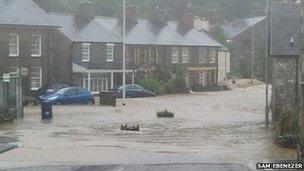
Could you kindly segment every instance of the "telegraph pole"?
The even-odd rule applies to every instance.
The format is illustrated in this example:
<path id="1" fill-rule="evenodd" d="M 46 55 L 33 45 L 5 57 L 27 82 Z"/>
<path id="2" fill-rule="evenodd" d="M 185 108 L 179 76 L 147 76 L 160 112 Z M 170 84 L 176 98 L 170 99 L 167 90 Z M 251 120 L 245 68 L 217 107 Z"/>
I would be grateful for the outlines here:
<path id="1" fill-rule="evenodd" d="M 126 36 L 126 0 L 123 0 L 123 99 L 125 102 L 126 96 L 126 44 L 125 40 Z"/>
<path id="2" fill-rule="evenodd" d="M 255 22 L 254 24 L 255 20 L 255 11 L 253 11 L 253 16 L 252 21 L 253 19 L 252 32 L 252 50 L 251 55 L 252 53 L 251 62 L 251 83 L 253 86 L 254 82 L 254 66 L 255 50 Z"/>
<path id="3" fill-rule="evenodd" d="M 270 47 L 270 27 L 271 29 L 270 20 L 270 0 L 267 0 L 267 15 L 266 30 L 267 36 L 266 49 L 267 47 L 266 54 L 266 62 L 265 66 L 266 74 L 265 78 L 266 84 L 266 92 L 265 90 L 266 97 L 265 114 L 265 122 L 267 127 L 269 124 L 269 65 Z"/>

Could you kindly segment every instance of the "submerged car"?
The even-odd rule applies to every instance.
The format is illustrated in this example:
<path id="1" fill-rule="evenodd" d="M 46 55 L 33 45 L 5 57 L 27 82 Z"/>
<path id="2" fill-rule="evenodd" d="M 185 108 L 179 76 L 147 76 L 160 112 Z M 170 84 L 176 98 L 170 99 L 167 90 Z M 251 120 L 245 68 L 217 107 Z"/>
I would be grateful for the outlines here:
<path id="1" fill-rule="evenodd" d="M 86 90 L 88 89 L 77 87 L 72 87 L 68 88 L 64 88 L 51 95 L 46 96 L 42 97 L 42 100 L 51 102 L 54 104 L 63 104 L 61 105 L 68 104 L 85 104 L 94 103 L 94 98 L 90 91 Z"/>
<path id="2" fill-rule="evenodd" d="M 139 85 L 135 84 L 128 84 L 130 85 L 125 85 L 126 95 L 127 98 L 131 98 L 148 97 L 154 97 L 157 95 L 154 92 L 147 90 L 143 87 Z M 123 90 L 124 86 L 122 86 L 118 88 L 117 93 L 117 95 L 120 99 L 123 95 Z"/>

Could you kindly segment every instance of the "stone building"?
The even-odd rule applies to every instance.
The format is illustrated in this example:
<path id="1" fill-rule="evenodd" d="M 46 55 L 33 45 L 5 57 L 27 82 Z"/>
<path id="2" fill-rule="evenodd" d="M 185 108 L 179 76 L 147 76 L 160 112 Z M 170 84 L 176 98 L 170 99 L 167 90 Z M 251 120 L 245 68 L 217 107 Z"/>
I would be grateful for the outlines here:
<path id="1" fill-rule="evenodd" d="M 22 74 L 25 79 L 26 94 L 33 94 L 41 87 L 47 88 L 54 83 L 67 83 L 71 85 L 85 87 L 94 92 L 107 91 L 122 85 L 122 18 L 98 17 L 94 16 L 91 1 L 85 1 L 80 4 L 79 9 L 75 14 L 47 13 L 31 0 L 14 0 L 10 1 L 0 0 L 0 38 L 0 50 L 1 54 L 0 73 Z M 218 87 L 223 80 L 219 81 L 219 63 L 228 65 L 226 58 L 230 57 L 226 55 L 219 56 L 219 51 L 223 46 L 211 38 L 206 33 L 197 31 L 194 27 L 194 22 L 192 12 L 188 9 L 178 21 L 168 21 L 165 11 L 157 8 L 150 19 L 138 18 L 136 8 L 130 6 L 127 10 L 127 30 L 126 41 L 127 73 L 128 83 L 133 83 L 141 78 L 142 74 L 146 75 L 158 69 L 164 62 L 175 68 L 186 67 L 186 82 L 190 88 Z M 226 78 L 221 71 L 221 79 Z"/>
<path id="2" fill-rule="evenodd" d="M 301 68 L 301 64 L 299 62 L 299 57 L 301 45 L 300 34 L 300 29 L 301 18 L 300 7 L 298 4 L 286 3 L 271 3 L 271 17 L 270 21 L 271 25 L 270 46 L 270 55 L 272 59 L 272 73 L 273 77 L 272 84 L 272 97 L 271 101 L 272 105 L 272 118 L 273 122 L 280 121 L 280 115 L 286 110 L 297 109 L 299 93 L 299 69 Z"/>
<path id="3" fill-rule="evenodd" d="M 61 52 L 66 50 L 60 41 L 63 37 L 57 32 L 58 25 L 50 19 L 47 13 L 42 10 L 32 0 L 0 0 L 0 74 L 7 73 L 14 75 L 22 74 L 23 78 L 24 90 L 26 94 L 34 94 L 40 87 L 47 86 L 52 81 L 62 81 L 69 82 L 70 78 L 69 69 L 69 58 Z"/>
<path id="4" fill-rule="evenodd" d="M 266 16 L 255 16 L 257 17 L 242 19 L 237 19 L 231 22 L 226 24 L 222 27 L 224 31 L 227 41 L 230 45 L 231 55 L 231 69 L 232 74 L 243 78 L 247 78 L 251 77 L 251 70 L 252 56 L 253 58 L 252 52 L 254 48 L 254 54 L 255 58 L 253 60 L 255 67 L 260 61 L 259 57 L 263 52 L 265 55 L 266 47 L 266 41 L 267 37 L 266 35 L 267 31 L 266 24 Z M 260 77 L 264 76 L 264 73 L 256 73 L 255 77 Z M 254 36 L 254 42 L 252 41 Z"/>
<path id="5" fill-rule="evenodd" d="M 300 78 L 299 88 L 300 92 L 299 93 L 299 105 L 300 103 L 299 112 L 299 123 L 298 142 L 298 159 L 302 162 L 304 162 L 304 54 L 303 47 L 304 29 L 304 25 L 303 21 L 304 17 L 304 1 L 302 0 L 300 0 L 299 3 L 300 3 L 301 17 L 302 21 L 301 24 L 301 30 L 300 32 L 302 40 L 301 45 L 299 63 L 300 67 L 299 68 L 299 80 Z"/>
<path id="6" fill-rule="evenodd" d="M 140 74 L 146 75 L 158 69 L 162 62 L 168 63 L 174 67 L 185 67 L 187 71 L 187 76 L 186 80 L 189 87 L 194 88 L 213 87 L 218 85 L 218 52 L 223 46 L 209 37 L 206 33 L 202 33 L 194 29 L 193 16 L 191 13 L 185 13 L 179 21 L 167 21 L 165 11 L 156 8 L 151 19 L 138 18 L 136 8 L 134 7 L 128 7 L 126 13 L 127 24 L 126 45 L 127 75 L 128 83 L 133 83 L 137 80 L 141 79 Z M 72 52 L 73 64 L 73 85 L 85 87 L 94 92 L 103 91 L 107 91 L 121 85 L 122 75 L 122 22 L 121 18 L 87 16 L 89 12 L 78 14 L 59 14 L 51 13 L 50 15 L 60 26 L 59 30 L 67 37 L 72 45 L 70 48 Z M 87 15 L 80 17 L 86 19 L 80 26 L 77 22 L 79 15 Z M 84 4 L 87 10 L 91 4 L 87 2 L 80 5 L 81 12 Z"/>

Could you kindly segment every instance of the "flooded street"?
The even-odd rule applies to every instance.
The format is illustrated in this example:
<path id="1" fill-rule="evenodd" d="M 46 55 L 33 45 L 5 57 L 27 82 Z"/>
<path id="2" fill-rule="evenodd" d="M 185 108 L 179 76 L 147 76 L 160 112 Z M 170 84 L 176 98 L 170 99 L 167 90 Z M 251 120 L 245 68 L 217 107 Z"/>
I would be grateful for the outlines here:
<path id="1" fill-rule="evenodd" d="M 40 118 L 40 107 L 25 108 L 25 119 L 17 121 L 13 124 L 0 125 L 0 136 L 17 137 L 20 141 L 20 148 L 0 155 L 0 168 L 8 168 L 22 166 L 57 165 L 74 164 L 119 164 L 175 162 L 233 163 L 240 164 L 253 168 L 256 162 L 262 162 L 297 158 L 294 150 L 283 148 L 273 144 L 273 134 L 270 129 L 266 129 L 264 123 L 264 108 L 265 102 L 264 85 L 255 87 L 219 92 L 196 93 L 187 95 L 168 95 L 145 99 L 127 99 L 127 106 L 114 107 L 84 106 L 57 106 L 53 107 L 54 119 L 50 122 L 42 122 Z M 139 124 L 141 129 L 138 133 L 119 131 L 122 123 Z M 156 112 L 167 109 L 175 113 L 175 119 L 161 119 L 156 117 Z"/>

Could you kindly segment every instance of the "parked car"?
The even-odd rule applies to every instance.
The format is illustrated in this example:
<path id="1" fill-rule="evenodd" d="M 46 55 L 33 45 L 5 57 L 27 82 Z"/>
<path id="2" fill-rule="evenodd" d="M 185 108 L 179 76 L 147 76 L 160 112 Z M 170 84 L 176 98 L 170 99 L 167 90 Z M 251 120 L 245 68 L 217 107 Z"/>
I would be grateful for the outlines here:
<path id="1" fill-rule="evenodd" d="M 60 90 L 64 88 L 66 88 L 71 87 L 67 84 L 61 83 L 55 83 L 51 84 L 49 88 L 46 92 L 47 94 L 45 95 L 50 95 L 55 93 Z"/>
<path id="2" fill-rule="evenodd" d="M 23 99 L 23 106 L 37 106 L 39 104 L 39 100 L 33 97 L 28 96 L 24 96 Z"/>
<path id="3" fill-rule="evenodd" d="M 139 85 L 134 84 L 130 84 L 125 86 L 126 92 L 126 97 L 129 98 L 146 97 L 155 97 L 156 95 L 155 93 L 145 89 L 145 88 Z M 117 97 L 120 98 L 123 96 L 123 86 L 122 86 L 117 89 Z"/>
<path id="4" fill-rule="evenodd" d="M 49 101 L 53 103 L 54 104 L 83 104 L 94 103 L 94 98 L 90 91 L 86 90 L 88 89 L 77 87 L 70 87 L 68 88 L 64 88 L 51 95 L 44 96 L 41 98 L 43 102 L 44 101 Z"/>

